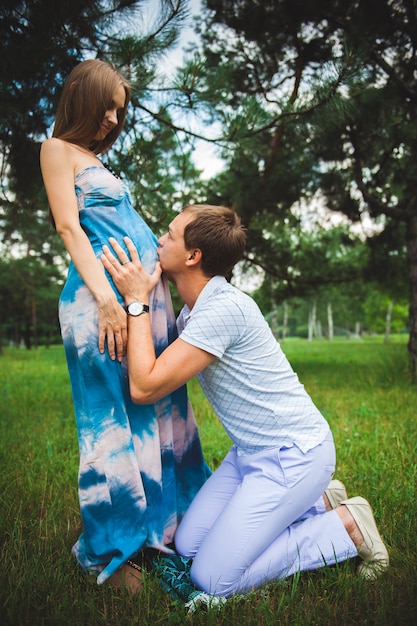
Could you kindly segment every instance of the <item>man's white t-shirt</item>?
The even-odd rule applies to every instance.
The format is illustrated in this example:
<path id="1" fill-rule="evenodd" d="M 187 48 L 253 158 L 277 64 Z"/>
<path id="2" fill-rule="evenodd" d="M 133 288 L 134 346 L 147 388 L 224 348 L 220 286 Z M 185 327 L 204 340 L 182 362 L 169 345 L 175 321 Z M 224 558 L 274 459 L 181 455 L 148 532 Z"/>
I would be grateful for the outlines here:
<path id="1" fill-rule="evenodd" d="M 225 278 L 217 276 L 211 279 L 200 294 L 192 310 L 185 306 L 178 317 L 177 324 L 180 337 L 183 341 L 202 349 L 217 357 L 197 377 L 211 405 L 241 454 L 251 454 L 263 449 L 296 445 L 303 453 L 321 443 L 329 432 L 329 425 L 308 395 L 291 366 L 254 300 L 227 282 Z"/>

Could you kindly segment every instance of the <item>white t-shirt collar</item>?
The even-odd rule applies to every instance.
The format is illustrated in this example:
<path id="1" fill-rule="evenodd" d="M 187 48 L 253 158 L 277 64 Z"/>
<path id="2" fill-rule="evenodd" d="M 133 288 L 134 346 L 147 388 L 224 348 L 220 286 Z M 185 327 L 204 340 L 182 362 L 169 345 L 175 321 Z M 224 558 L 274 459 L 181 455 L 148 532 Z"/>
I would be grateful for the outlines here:
<path id="1" fill-rule="evenodd" d="M 218 286 L 220 286 L 226 282 L 226 278 L 222 276 L 213 276 L 209 281 L 202 290 L 199 295 L 196 301 L 192 310 L 190 310 L 188 306 L 184 305 L 182 314 L 186 323 L 192 314 L 192 313 L 198 309 L 211 295 Z"/>

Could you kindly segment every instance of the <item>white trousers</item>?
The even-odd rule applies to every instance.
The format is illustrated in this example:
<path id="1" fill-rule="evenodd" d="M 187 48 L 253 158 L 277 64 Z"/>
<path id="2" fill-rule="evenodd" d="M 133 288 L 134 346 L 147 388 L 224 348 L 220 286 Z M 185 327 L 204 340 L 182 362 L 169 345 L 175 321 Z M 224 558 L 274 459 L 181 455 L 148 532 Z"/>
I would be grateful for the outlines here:
<path id="1" fill-rule="evenodd" d="M 304 454 L 296 447 L 267 450 L 251 455 L 239 456 L 234 445 L 220 466 L 200 489 L 180 524 L 175 537 L 176 549 L 180 555 L 193 559 L 191 577 L 195 585 L 205 592 L 225 596 L 254 589 L 271 580 L 284 578 L 298 571 L 315 569 L 357 556 L 356 548 L 335 511 L 326 512 L 322 494 L 330 481 L 335 468 L 335 450 L 332 436 L 330 432 L 325 442 Z"/>

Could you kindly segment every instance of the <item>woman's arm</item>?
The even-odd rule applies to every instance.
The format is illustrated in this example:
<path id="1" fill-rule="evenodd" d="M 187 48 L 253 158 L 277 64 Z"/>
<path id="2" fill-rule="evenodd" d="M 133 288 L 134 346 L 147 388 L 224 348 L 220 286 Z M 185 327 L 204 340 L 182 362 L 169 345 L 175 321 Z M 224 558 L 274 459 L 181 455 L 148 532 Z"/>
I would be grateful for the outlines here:
<path id="1" fill-rule="evenodd" d="M 75 169 L 74 154 L 70 146 L 61 140 L 54 138 L 47 140 L 41 147 L 41 169 L 51 211 L 53 215 L 57 231 L 78 272 L 96 300 L 98 307 L 99 337 L 99 351 L 104 352 L 106 339 L 110 357 L 121 360 L 125 352 L 127 341 L 127 325 L 126 314 L 122 306 L 118 302 L 115 294 L 106 277 L 101 263 L 97 258 L 89 241 L 80 224 L 74 184 Z"/>

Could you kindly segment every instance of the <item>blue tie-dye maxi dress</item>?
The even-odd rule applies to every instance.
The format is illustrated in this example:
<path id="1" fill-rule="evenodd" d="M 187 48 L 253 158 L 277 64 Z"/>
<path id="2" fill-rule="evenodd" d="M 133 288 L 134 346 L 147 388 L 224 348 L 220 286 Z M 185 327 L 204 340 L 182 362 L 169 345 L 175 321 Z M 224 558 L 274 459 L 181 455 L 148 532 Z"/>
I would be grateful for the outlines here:
<path id="1" fill-rule="evenodd" d="M 177 525 L 192 499 L 210 472 L 204 461 L 194 416 L 184 387 L 153 405 L 139 406 L 132 403 L 129 392 L 126 362 L 111 361 L 107 351 L 101 355 L 98 349 L 98 314 L 95 300 L 71 261 L 59 305 L 59 317 L 72 387 L 80 451 L 79 494 L 83 531 L 72 550 L 84 570 L 97 571 L 99 584 L 104 582 L 118 567 L 146 546 L 167 551 L 166 545 L 172 542 Z M 129 194 L 120 180 L 101 166 L 92 166 L 81 171 L 74 179 L 81 224 L 99 258 L 103 247 L 113 235 L 123 247 L 123 237 L 128 235 L 137 246 L 143 266 L 151 272 L 156 260 L 157 239 L 132 206 Z M 152 328 L 156 352 L 160 353 L 176 336 L 175 318 L 166 281 L 160 281 L 152 295 L 150 303 Z M 115 290 L 119 301 L 124 303 L 119 293 Z"/>

